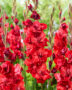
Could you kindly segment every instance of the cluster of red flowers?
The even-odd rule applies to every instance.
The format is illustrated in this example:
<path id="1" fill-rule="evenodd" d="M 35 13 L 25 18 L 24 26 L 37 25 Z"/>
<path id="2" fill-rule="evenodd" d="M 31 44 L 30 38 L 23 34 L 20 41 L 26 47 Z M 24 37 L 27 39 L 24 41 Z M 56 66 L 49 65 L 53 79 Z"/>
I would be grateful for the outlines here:
<path id="1" fill-rule="evenodd" d="M 2 36 L 4 35 L 3 30 L 3 29 L 4 28 L 0 27 L 0 62 L 4 62 L 4 52 L 5 46 L 3 42 Z"/>
<path id="2" fill-rule="evenodd" d="M 12 64 L 8 61 L 4 62 L 0 67 L 0 90 L 25 90 L 23 86 L 24 86 L 23 78 L 21 74 L 21 68 L 19 64 L 17 64 L 14 66 L 12 65 L 14 64 Z"/>
<path id="3" fill-rule="evenodd" d="M 40 19 L 40 15 L 36 12 L 38 11 L 33 10 L 33 6 L 30 4 L 28 7 L 28 8 L 32 13 L 30 17 L 35 20 L 39 20 Z M 36 0 L 36 2 L 37 2 L 37 1 Z"/>
<path id="4" fill-rule="evenodd" d="M 64 65 L 66 60 L 64 56 L 65 56 L 65 52 L 66 53 L 68 48 L 67 47 L 67 39 L 68 31 L 67 30 L 68 26 L 64 23 L 62 24 L 61 25 L 60 29 L 56 32 L 54 40 L 54 62 L 56 63 L 56 67 L 58 71 L 60 69 L 62 65 Z"/>
<path id="5" fill-rule="evenodd" d="M 26 58 L 24 62 L 28 68 L 27 72 L 32 74 L 32 75 L 37 81 L 37 83 L 44 83 L 46 80 L 51 78 L 50 72 L 52 74 L 52 78 L 54 76 L 57 81 L 57 90 L 72 90 L 72 55 L 72 50 L 71 50 L 67 47 L 68 43 L 67 42 L 68 30 L 68 26 L 66 23 L 62 23 L 59 29 L 55 34 L 54 42 L 53 53 L 53 58 L 56 65 L 52 70 L 52 66 L 51 68 L 53 62 L 50 59 L 49 64 L 49 68 L 51 71 L 48 70 L 46 64 L 48 56 L 49 58 L 52 54 L 52 51 L 47 48 L 49 40 L 46 38 L 46 34 L 44 32 L 45 29 L 47 29 L 47 25 L 38 21 L 39 18 L 40 20 L 40 16 L 35 10 L 35 8 L 33 11 L 33 6 L 30 4 L 28 7 L 28 8 L 32 13 L 30 17 L 31 18 L 35 20 L 35 21 L 28 19 L 22 23 L 24 26 L 24 31 L 21 32 L 21 29 L 18 24 L 19 20 L 16 18 L 12 16 L 13 24 L 10 25 L 10 27 L 9 27 L 9 23 L 6 23 L 9 17 L 6 14 L 5 17 L 0 17 L 0 90 L 25 90 L 24 85 L 24 83 L 23 78 L 21 73 L 22 69 L 20 65 L 21 64 L 17 64 L 16 61 L 18 58 L 24 60 L 24 50 L 22 49 L 26 49 L 25 54 L 26 54 Z M 26 33 L 25 34 L 25 39 L 22 39 L 22 32 Z M 12 29 L 9 32 L 8 28 Z M 26 48 L 24 48 L 24 43 L 26 46 Z M 3 19 L 6 19 L 4 23 L 3 20 Z M 16 64 L 14 65 L 13 63 L 15 62 Z M 36 0 L 37 2 L 39 1 L 37 0 Z M 66 19 L 64 18 L 63 18 L 64 20 Z"/>
<path id="6" fill-rule="evenodd" d="M 24 56 L 22 52 L 23 44 L 23 42 L 21 42 L 22 38 L 21 36 L 20 27 L 16 24 L 18 24 L 18 19 L 16 17 L 14 21 L 16 25 L 15 24 L 15 28 L 12 24 L 10 25 L 11 29 L 8 33 L 7 36 L 7 42 L 8 42 L 10 46 L 8 46 L 10 47 L 5 49 L 7 50 L 6 51 L 5 55 L 10 57 L 10 60 L 15 61 L 17 56 L 18 57 L 20 58 L 18 59 L 24 59 Z M 13 51 L 13 53 L 10 52 L 9 48 Z M 12 59 L 11 57 L 12 55 Z"/>
<path id="7" fill-rule="evenodd" d="M 5 39 L 4 37 L 5 37 L 5 33 L 4 31 L 2 25 L 0 26 L 0 54 L 2 54 L 0 55 L 0 62 L 3 62 L 4 61 L 4 54 L 7 58 L 13 62 L 16 60 L 17 57 L 19 57 L 19 59 L 24 59 L 24 56 L 22 52 L 22 48 L 23 48 L 23 42 L 20 41 L 22 40 L 22 37 L 21 37 L 20 27 L 17 24 L 18 23 L 18 19 L 16 17 L 15 20 L 14 19 L 15 27 L 12 24 L 10 26 L 11 27 L 11 30 L 9 32 L 7 30 L 6 43 L 4 43 Z M 9 27 L 9 23 L 5 24 L 5 26 L 7 28 Z M 1 20 L 0 20 L 1 23 L 2 24 L 3 22 L 2 22 L 2 17 L 0 18 Z M 7 47 L 5 47 L 5 44 L 7 44 L 7 45 L 6 45 Z M 3 39 L 4 38 L 4 40 Z M 8 44 L 10 44 L 8 45 Z M 12 52 L 11 52 L 12 51 Z"/>
<path id="8" fill-rule="evenodd" d="M 67 39 L 68 31 L 67 30 L 68 26 L 64 23 L 60 25 L 62 26 L 60 28 L 55 35 L 54 44 L 54 53 L 55 55 L 54 60 L 56 65 L 56 69 L 59 70 L 60 73 L 55 73 L 55 75 L 54 75 L 57 81 L 57 90 L 72 90 L 72 84 L 71 86 L 72 82 L 72 79 L 71 81 L 72 75 L 72 58 L 71 60 L 72 56 L 72 50 L 69 50 L 67 47 Z"/>
<path id="9" fill-rule="evenodd" d="M 38 83 L 44 83 L 45 81 L 46 80 L 50 78 L 51 77 L 48 70 L 47 71 L 46 62 L 48 57 L 51 56 L 51 50 L 49 50 L 43 47 L 47 46 L 47 42 L 48 42 L 47 38 L 44 36 L 46 36 L 44 32 L 43 32 L 45 28 L 46 30 L 47 26 L 48 25 L 39 22 L 37 21 L 32 22 L 32 21 L 28 19 L 29 20 L 27 20 L 23 23 L 26 27 L 24 29 L 25 35 L 26 33 L 26 37 L 24 41 L 24 42 L 26 46 L 26 52 L 25 52 L 28 58 L 25 60 L 25 64 L 29 67 L 28 68 L 27 72 L 31 73 L 34 78 L 36 78 Z"/>
<path id="10" fill-rule="evenodd" d="M 15 67 L 12 63 L 16 61 L 17 58 L 22 59 L 24 59 L 23 51 L 22 50 L 24 46 L 23 44 L 24 44 L 25 42 L 26 48 L 26 52 L 25 52 L 28 58 L 28 59 L 25 60 L 25 64 L 29 67 L 28 68 L 27 72 L 30 72 L 34 78 L 36 78 L 38 83 L 44 83 L 47 79 L 51 78 L 50 73 L 47 69 L 46 62 L 48 57 L 50 57 L 52 53 L 51 54 L 51 50 L 46 49 L 45 46 L 47 46 L 47 43 L 48 41 L 44 32 L 44 31 L 47 27 L 47 25 L 39 22 L 37 21 L 32 22 L 30 19 L 29 21 L 29 19 L 23 22 L 23 25 L 27 27 L 24 28 L 25 35 L 26 33 L 26 39 L 25 37 L 24 43 L 23 42 L 21 30 L 18 24 L 19 21 L 16 17 L 15 19 L 12 15 L 13 24 L 10 25 L 10 27 L 9 27 L 9 23 L 7 23 L 9 18 L 6 14 L 5 17 L 6 18 L 2 17 L 0 19 L 0 62 L 2 62 L 0 66 L 0 89 L 3 90 L 19 90 L 17 89 L 22 90 L 24 90 L 24 85 L 23 78 L 21 74 L 21 68 L 19 64 L 16 64 Z M 35 20 L 41 19 L 40 18 L 39 14 L 35 11 L 32 11 L 32 5 L 28 6 L 32 12 L 31 18 L 33 18 Z M 3 19 L 7 19 L 6 20 L 6 22 L 3 22 Z M 8 28 L 12 29 L 10 30 L 8 30 Z"/>
<path id="11" fill-rule="evenodd" d="M 64 65 L 62 65 L 59 71 L 61 72 L 59 73 L 57 73 L 54 75 L 57 81 L 57 90 L 72 90 L 72 63 L 69 63 L 67 60 Z M 71 50 L 71 52 L 72 52 L 72 51 Z"/>
<path id="12" fill-rule="evenodd" d="M 3 24 L 3 17 L 1 17 L 0 20 L 0 64 L 1 62 L 0 69 L 0 90 L 8 90 L 6 89 L 11 90 L 25 90 L 24 87 L 24 83 L 23 78 L 21 74 L 22 69 L 19 64 L 12 65 L 14 64 L 11 63 L 14 62 L 16 60 L 16 56 L 17 57 L 21 59 L 23 59 L 23 54 L 21 50 L 23 46 L 21 42 L 21 38 L 22 40 L 20 33 L 20 29 L 18 25 L 17 26 L 18 21 L 19 20 L 15 18 L 14 22 L 15 24 L 15 28 L 11 23 L 11 29 L 12 30 L 8 31 L 9 23 L 5 23 L 3 28 L 2 22 Z M 6 19 L 9 19 L 7 18 L 9 17 L 5 16 Z"/>

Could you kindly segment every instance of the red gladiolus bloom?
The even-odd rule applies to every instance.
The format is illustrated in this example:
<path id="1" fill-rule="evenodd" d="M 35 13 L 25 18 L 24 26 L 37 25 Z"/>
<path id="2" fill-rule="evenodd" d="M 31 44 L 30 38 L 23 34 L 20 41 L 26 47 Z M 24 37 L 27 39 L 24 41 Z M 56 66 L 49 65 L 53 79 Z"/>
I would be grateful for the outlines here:
<path id="1" fill-rule="evenodd" d="M 11 29 L 14 29 L 14 27 L 12 23 L 10 26 Z"/>
<path id="2" fill-rule="evenodd" d="M 32 11 L 33 6 L 30 4 L 28 7 L 28 9 Z"/>
<path id="3" fill-rule="evenodd" d="M 2 16 L 0 19 L 0 23 L 2 23 L 2 18 L 3 20 Z"/>
<path id="4" fill-rule="evenodd" d="M 24 26 L 25 25 L 27 27 L 29 27 L 33 24 L 31 20 L 30 19 L 26 19 L 28 20 L 22 22 Z"/>
<path id="5" fill-rule="evenodd" d="M 67 38 L 68 30 L 67 32 L 68 25 L 67 27 L 66 23 L 62 23 L 59 30 L 56 32 L 54 40 L 54 53 L 55 57 L 54 60 L 56 64 L 57 69 L 61 68 L 61 66 L 65 64 L 66 60 L 66 58 L 64 57 L 67 51 L 68 51 L 67 44 Z"/>
<path id="6" fill-rule="evenodd" d="M 68 30 L 67 32 L 68 25 L 67 27 L 66 23 L 63 23 L 58 31 L 55 36 L 54 49 L 54 54 L 55 56 L 54 61 L 56 65 L 56 69 L 59 70 L 60 73 L 55 73 L 55 75 L 54 75 L 57 81 L 57 90 L 71 90 L 72 88 L 72 78 L 71 80 L 72 76 L 72 58 L 71 60 L 72 54 L 72 50 L 69 50 L 67 47 L 67 38 Z"/>
<path id="7" fill-rule="evenodd" d="M 19 64 L 16 64 L 14 67 L 13 64 L 12 65 L 9 61 L 7 61 L 1 65 L 0 68 L 0 90 L 8 90 L 6 89 L 11 90 L 17 90 L 17 89 L 21 90 L 25 90 L 24 87 L 23 76 L 22 78 L 21 72 L 21 68 Z"/>
<path id="8" fill-rule="evenodd" d="M 21 36 L 20 27 L 17 25 L 15 25 L 15 28 L 12 24 L 11 27 L 12 28 L 11 31 L 8 32 L 7 37 L 7 42 L 9 43 L 10 47 L 9 47 L 13 52 L 12 54 L 10 51 L 9 55 L 4 54 L 9 58 L 9 60 L 13 61 L 11 62 L 15 61 L 17 56 L 21 59 L 21 58 L 24 59 L 24 57 L 21 51 L 22 47 L 23 47 L 23 43 L 21 42 L 22 38 Z"/>
<path id="9" fill-rule="evenodd" d="M 31 17 L 32 18 L 35 20 L 41 19 L 40 18 L 39 14 L 35 11 L 33 11 Z"/>
<path id="10" fill-rule="evenodd" d="M 71 90 L 72 88 L 72 80 L 71 82 L 72 74 L 72 65 L 67 63 L 66 64 L 66 65 L 61 66 L 60 73 L 56 73 L 55 76 L 55 77 L 57 81 L 57 90 Z"/>
<path id="11" fill-rule="evenodd" d="M 5 26 L 7 29 L 9 27 L 9 23 L 6 23 Z"/>
<path id="12" fill-rule="evenodd" d="M 44 83 L 45 81 L 46 80 L 52 77 L 50 76 L 49 72 L 50 73 L 47 69 L 46 65 L 47 57 L 50 57 L 52 53 L 51 50 L 46 49 L 43 47 L 47 46 L 47 42 L 48 42 L 47 38 L 44 36 L 46 36 L 44 32 L 43 31 L 45 28 L 46 30 L 47 25 L 42 23 L 40 23 L 37 21 L 33 22 L 32 22 L 31 26 L 28 27 L 26 24 L 26 27 L 24 29 L 25 34 L 26 32 L 26 37 L 24 41 L 24 42 L 26 46 L 26 53 L 25 51 L 26 54 L 29 58 L 24 61 L 26 62 L 24 62 L 28 67 L 28 68 L 27 72 L 32 74 L 32 75 L 35 79 L 36 77 L 37 83 Z M 26 20 L 25 22 L 27 22 Z"/>
<path id="13" fill-rule="evenodd" d="M 18 24 L 19 21 L 16 17 L 14 21 L 16 25 L 17 24 Z"/>
<path id="14" fill-rule="evenodd" d="M 10 18 L 6 15 L 5 14 L 5 19 L 9 20 L 8 19 Z"/>
<path id="15" fill-rule="evenodd" d="M 5 45 L 4 45 L 2 37 L 4 34 L 2 27 L 0 29 L 0 62 L 4 62 L 4 53 Z"/>

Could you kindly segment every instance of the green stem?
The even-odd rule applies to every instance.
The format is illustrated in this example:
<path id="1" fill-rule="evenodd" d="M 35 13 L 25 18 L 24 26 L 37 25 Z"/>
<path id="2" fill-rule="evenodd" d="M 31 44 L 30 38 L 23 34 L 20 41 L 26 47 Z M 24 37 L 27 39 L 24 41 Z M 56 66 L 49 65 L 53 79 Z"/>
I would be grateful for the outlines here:
<path id="1" fill-rule="evenodd" d="M 43 90 L 43 84 L 41 84 L 41 90 Z"/>
<path id="2" fill-rule="evenodd" d="M 23 72 L 24 77 L 24 81 L 25 85 L 24 83 L 26 89 L 26 68 L 24 67 L 26 67 L 24 63 Z"/>
<path id="3" fill-rule="evenodd" d="M 36 80 L 37 79 L 33 78 L 32 85 L 32 90 L 36 90 Z"/>

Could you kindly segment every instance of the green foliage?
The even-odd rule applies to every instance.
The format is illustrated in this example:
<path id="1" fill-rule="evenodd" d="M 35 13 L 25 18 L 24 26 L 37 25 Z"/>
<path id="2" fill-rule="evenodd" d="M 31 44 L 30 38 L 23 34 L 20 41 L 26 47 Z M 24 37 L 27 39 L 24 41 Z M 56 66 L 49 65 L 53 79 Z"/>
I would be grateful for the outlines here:
<path id="1" fill-rule="evenodd" d="M 68 14 L 68 10 L 69 0 L 39 0 L 39 5 L 37 10 L 41 17 L 40 23 L 41 22 L 45 22 L 48 26 L 48 31 L 49 29 L 50 17 L 52 10 L 53 6 L 55 8 L 54 19 L 54 26 L 55 30 L 58 28 L 59 24 L 59 17 L 58 19 L 59 11 L 58 6 L 60 3 L 62 10 L 63 14 L 62 12 L 62 17 L 66 16 L 64 17 L 66 17 L 66 22 L 68 22 L 68 18 L 69 18 Z M 1 12 L 0 17 L 1 15 L 5 9 L 5 11 L 9 17 L 10 16 L 12 15 L 12 9 L 13 5 L 12 4 L 13 0 L 0 0 L 0 4 L 2 8 L 2 13 Z M 23 1 L 23 0 L 17 0 L 17 17 L 19 18 L 20 22 L 24 20 L 23 13 L 23 11 L 25 7 L 25 3 L 24 4 L 20 4 L 21 1 Z M 10 23 L 13 21 L 9 20 Z M 69 1 L 72 2 L 72 0 Z M 25 2 L 25 0 L 24 1 Z"/>

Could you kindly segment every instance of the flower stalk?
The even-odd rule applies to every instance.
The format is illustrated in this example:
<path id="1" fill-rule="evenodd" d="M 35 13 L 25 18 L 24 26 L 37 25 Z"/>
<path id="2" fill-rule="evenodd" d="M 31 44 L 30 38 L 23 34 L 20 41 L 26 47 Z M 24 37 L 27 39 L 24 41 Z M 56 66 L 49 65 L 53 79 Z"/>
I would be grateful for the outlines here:
<path id="1" fill-rule="evenodd" d="M 69 25 L 70 35 L 69 39 L 71 39 L 69 41 L 70 45 L 70 49 L 72 49 L 72 5 L 70 3 L 69 6 L 69 16 L 70 20 Z"/>
<path id="2" fill-rule="evenodd" d="M 50 33 L 49 37 L 50 47 L 51 51 L 53 47 L 53 36 L 54 38 L 53 34 L 53 30 L 54 32 L 53 28 L 53 24 L 54 20 L 53 22 L 53 17 L 55 9 L 56 8 L 53 8 L 50 19 L 50 24 L 49 29 Z M 51 62 L 52 60 L 53 62 L 52 57 L 49 57 L 51 58 Z"/>
<path id="3" fill-rule="evenodd" d="M 16 8 L 16 0 L 13 0 L 13 5 L 12 12 L 14 19 L 17 15 Z"/>

